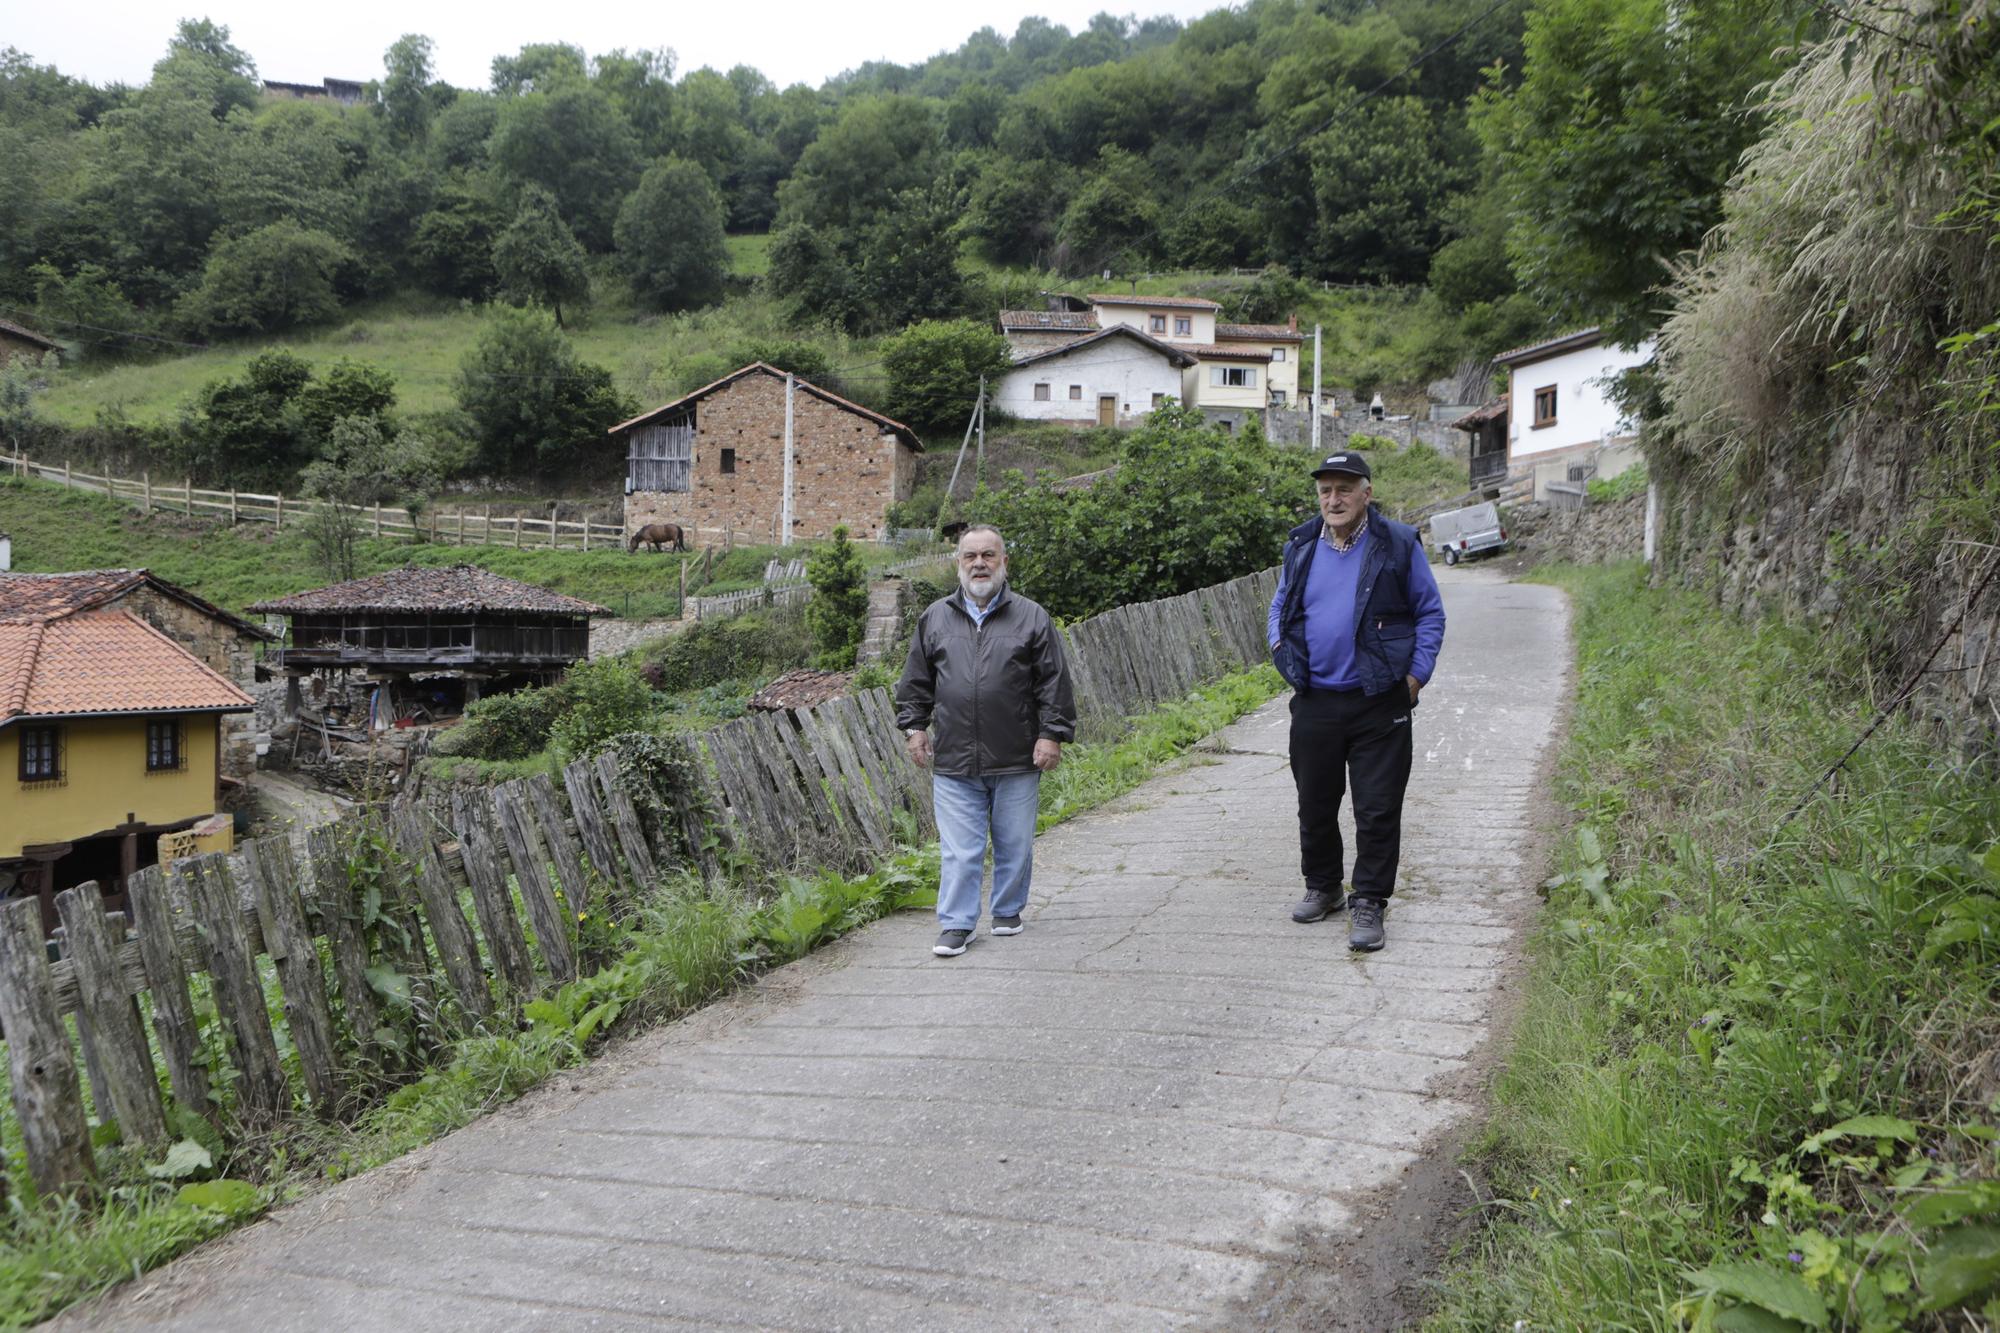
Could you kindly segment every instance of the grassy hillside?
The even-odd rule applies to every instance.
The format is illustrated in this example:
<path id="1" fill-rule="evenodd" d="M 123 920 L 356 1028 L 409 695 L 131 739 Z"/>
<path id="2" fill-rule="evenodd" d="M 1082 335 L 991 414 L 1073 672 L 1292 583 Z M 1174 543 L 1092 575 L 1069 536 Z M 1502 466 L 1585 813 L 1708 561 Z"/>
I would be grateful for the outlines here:
<path id="1" fill-rule="evenodd" d="M 258 352 L 281 346 L 322 368 L 343 357 L 375 365 L 396 376 L 400 407 L 411 413 L 450 408 L 458 365 L 480 336 L 485 314 L 476 306 L 426 298 L 403 297 L 360 308 L 342 325 L 270 340 L 229 343 L 160 360 L 66 370 L 36 403 L 37 412 L 63 425 L 84 426 L 108 410 L 141 424 L 171 420 L 207 381 L 239 373 Z M 581 358 L 609 368 L 618 386 L 645 405 L 664 402 L 733 368 L 722 363 L 731 348 L 747 340 L 781 338 L 813 342 L 839 367 L 874 361 L 873 344 L 826 330 L 793 330 L 773 302 L 754 294 L 736 297 L 712 309 L 667 316 L 640 313 L 610 300 L 571 316 L 569 332 Z M 746 264 L 764 262 L 759 238 L 736 238 Z"/>
<path id="2" fill-rule="evenodd" d="M 290 530 L 280 535 L 264 524 L 235 526 L 156 512 L 149 515 L 102 497 L 45 483 L 0 477 L 0 530 L 13 537 L 14 569 L 24 572 L 59 572 L 95 568 L 143 567 L 231 610 L 330 582 L 301 534 Z M 680 557 L 621 551 L 540 551 L 363 540 L 359 559 L 365 574 L 411 564 L 431 566 L 468 563 L 603 605 L 619 616 L 644 617 L 677 613 Z M 720 592 L 757 583 L 775 548 L 741 546 L 729 556 L 715 559 L 713 582 L 701 591 Z M 864 559 L 877 563 L 899 557 L 887 548 L 863 544 Z"/>

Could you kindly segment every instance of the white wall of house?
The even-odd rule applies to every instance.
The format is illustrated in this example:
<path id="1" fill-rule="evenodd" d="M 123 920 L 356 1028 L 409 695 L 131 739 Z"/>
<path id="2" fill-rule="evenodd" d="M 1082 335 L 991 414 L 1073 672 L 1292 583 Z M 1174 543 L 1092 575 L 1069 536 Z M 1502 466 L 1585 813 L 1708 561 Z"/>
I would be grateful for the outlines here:
<path id="1" fill-rule="evenodd" d="M 1102 328 L 1120 324 L 1135 328 L 1167 343 L 1210 344 L 1215 342 L 1216 310 L 1210 309 L 1146 305 L 1143 298 L 1136 298 L 1131 304 L 1097 300 L 1094 307 Z"/>
<path id="2" fill-rule="evenodd" d="M 1117 425 L 1136 424 L 1155 408 L 1155 396 L 1178 398 L 1182 392 L 1181 373 L 1166 356 L 1126 336 L 1114 336 L 1062 355 L 1046 358 L 1003 374 L 993 394 L 994 408 L 1024 420 L 1095 424 L 1099 420 L 1100 396 L 1115 397 Z M 1044 386 L 1047 397 L 1037 397 L 1036 386 Z"/>
<path id="3" fill-rule="evenodd" d="M 1201 360 L 1183 374 L 1183 391 L 1189 405 L 1212 408 L 1263 410 L 1269 406 L 1268 389 L 1271 376 L 1271 366 L 1265 362 L 1237 359 Z"/>
<path id="4" fill-rule="evenodd" d="M 1569 350 L 1522 364 L 1510 365 L 1509 457 L 1511 463 L 1560 450 L 1596 444 L 1631 432 L 1636 426 L 1609 396 L 1612 378 L 1622 371 L 1650 360 L 1654 351 L 1651 341 L 1630 349 L 1603 344 Z M 1552 388 L 1555 392 L 1553 419 L 1537 426 L 1538 395 Z"/>

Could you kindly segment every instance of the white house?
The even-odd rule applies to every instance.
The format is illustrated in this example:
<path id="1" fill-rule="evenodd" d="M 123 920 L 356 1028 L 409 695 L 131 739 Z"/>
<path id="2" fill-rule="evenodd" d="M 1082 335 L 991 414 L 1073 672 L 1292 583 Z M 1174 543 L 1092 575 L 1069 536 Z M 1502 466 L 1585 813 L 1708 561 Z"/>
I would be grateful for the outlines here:
<path id="1" fill-rule="evenodd" d="M 1133 426 L 1170 398 L 1178 400 L 1183 393 L 1182 372 L 1196 366 L 1195 356 L 1120 322 L 1059 345 L 1017 351 L 1013 368 L 1001 376 L 992 399 L 995 408 L 1019 419 L 1082 425 Z"/>
<path id="2" fill-rule="evenodd" d="M 1614 400 L 1610 392 L 1618 373 L 1651 361 L 1655 349 L 1651 340 L 1627 349 L 1605 341 L 1599 328 L 1590 328 L 1503 353 L 1493 361 L 1509 373 L 1507 446 L 1510 469 L 1549 456 L 1601 446 L 1632 434 L 1636 425 Z"/>

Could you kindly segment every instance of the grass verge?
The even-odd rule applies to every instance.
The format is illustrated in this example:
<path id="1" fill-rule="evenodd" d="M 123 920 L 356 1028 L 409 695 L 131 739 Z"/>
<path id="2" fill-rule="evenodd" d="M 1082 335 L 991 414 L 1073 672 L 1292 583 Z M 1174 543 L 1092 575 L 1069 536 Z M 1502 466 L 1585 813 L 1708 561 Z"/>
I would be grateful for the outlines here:
<path id="1" fill-rule="evenodd" d="M 1449 1269 L 1429 1329 L 1991 1329 L 2000 1316 L 2000 841 L 2000 787 L 1991 771 L 1955 762 L 1914 722 L 1892 722 L 1863 749 L 1833 789 L 1782 830 L 1774 822 L 1865 725 L 1873 709 L 1844 676 L 1833 637 L 1723 615 L 1698 595 L 1650 590 L 1629 566 L 1548 573 L 1575 599 L 1579 658 L 1577 719 L 1560 768 L 1559 795 L 1578 817 L 1533 940 L 1531 980 L 1480 1158 L 1492 1185 L 1478 1234 Z"/>
<path id="2" fill-rule="evenodd" d="M 25 1166 L 9 1108 L 9 1173 L 16 1185 L 0 1241 L 0 1328 L 30 1325 L 312 1189 L 389 1161 L 470 1122 L 588 1057 L 607 1038 L 688 1013 L 769 967 L 795 960 L 853 928 L 903 907 L 929 907 L 935 900 L 937 854 L 935 845 L 905 848 L 867 876 L 786 875 L 773 882 L 750 866 L 734 888 L 713 892 L 691 877 L 674 880 L 619 921 L 581 916 L 578 929 L 587 953 L 609 960 L 589 975 L 527 1005 L 520 1031 L 465 1036 L 439 1057 L 439 1065 L 348 1124 L 308 1126 L 269 1148 L 263 1160 L 217 1163 L 251 1180 L 210 1180 L 187 1185 L 155 1178 L 137 1161 L 113 1171 L 102 1208 L 87 1212 L 68 1202 L 43 1205 L 23 1196 Z M 1062 823 L 1140 784 L 1161 764 L 1282 689 L 1274 669 L 1264 666 L 1219 681 L 1138 719 L 1117 741 L 1069 746 L 1064 765 L 1042 783 L 1040 828 Z"/>

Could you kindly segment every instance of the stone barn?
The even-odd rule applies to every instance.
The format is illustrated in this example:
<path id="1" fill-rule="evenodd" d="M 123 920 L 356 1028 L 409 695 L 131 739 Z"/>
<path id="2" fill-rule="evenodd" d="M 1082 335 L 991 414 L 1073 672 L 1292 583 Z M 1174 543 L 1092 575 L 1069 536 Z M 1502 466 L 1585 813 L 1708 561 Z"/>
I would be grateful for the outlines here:
<path id="1" fill-rule="evenodd" d="M 690 541 L 718 539 L 726 528 L 748 542 L 780 541 L 785 498 L 786 372 L 759 361 L 685 396 L 612 428 L 610 434 L 623 443 L 628 462 L 624 514 L 626 537 L 648 523 L 669 522 L 691 529 Z M 909 427 L 798 378 L 792 393 L 791 540 L 826 538 L 842 523 L 856 539 L 875 539 L 885 531 L 889 506 L 911 496 L 921 442 Z"/>

